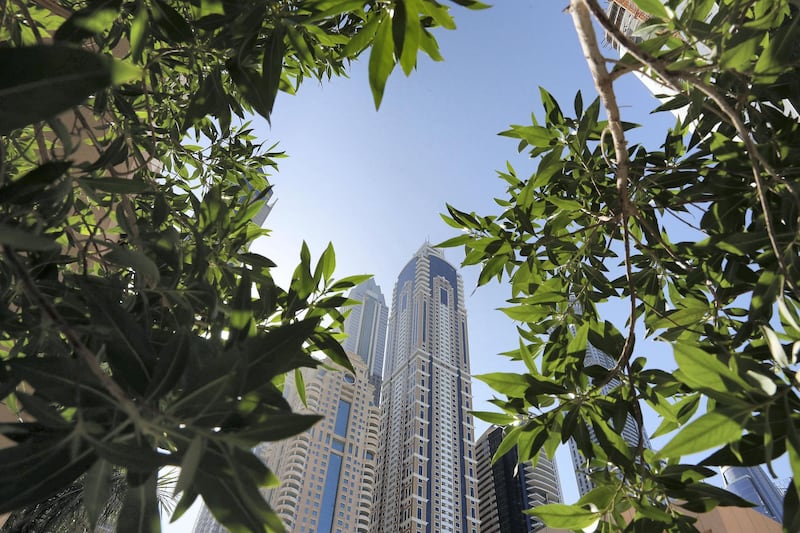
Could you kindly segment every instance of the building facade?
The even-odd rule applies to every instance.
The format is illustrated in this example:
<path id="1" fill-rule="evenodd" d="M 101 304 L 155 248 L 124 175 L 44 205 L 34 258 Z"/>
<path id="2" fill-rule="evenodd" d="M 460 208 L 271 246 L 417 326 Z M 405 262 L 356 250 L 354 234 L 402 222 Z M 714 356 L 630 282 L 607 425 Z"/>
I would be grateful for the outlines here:
<path id="1" fill-rule="evenodd" d="M 380 288 L 372 278 L 351 289 L 349 298 L 360 301 L 360 305 L 353 306 L 345 321 L 344 330 L 347 336 L 343 344 L 345 350 L 359 355 L 366 363 L 370 381 L 375 386 L 376 394 L 375 402 L 377 405 L 383 371 L 386 336 L 388 321 L 388 308 Z"/>
<path id="2" fill-rule="evenodd" d="M 532 533 L 541 529 L 545 526 L 537 517 L 525 514 L 524 510 L 550 503 L 561 503 L 563 499 L 555 460 L 549 460 L 545 455 L 541 456 L 535 466 L 529 462 L 520 463 L 516 445 L 492 465 L 492 459 L 503 439 L 503 428 L 491 425 L 477 441 L 476 448 L 478 483 L 480 529 L 481 533 Z"/>
<path id="3" fill-rule="evenodd" d="M 389 326 L 386 362 L 381 397 L 381 449 L 379 455 L 378 491 L 374 517 L 374 531 L 382 533 L 479 533 L 478 504 L 471 410 L 471 389 L 466 315 L 462 280 L 456 269 L 445 260 L 441 252 L 426 242 L 403 269 L 394 288 Z"/>
<path id="4" fill-rule="evenodd" d="M 723 481 L 723 488 L 755 504 L 754 510 L 782 524 L 783 521 L 783 509 L 784 497 L 780 490 L 760 466 L 742 467 L 735 467 L 728 466 L 720 468 Z"/>
<path id="5" fill-rule="evenodd" d="M 380 412 L 374 401 L 374 387 L 369 381 L 369 373 L 365 362 L 351 353 L 349 357 L 356 372 L 320 369 L 303 369 L 307 403 L 305 408 L 291 379 L 286 381 L 285 396 L 295 412 L 323 414 L 324 419 L 302 434 L 277 442 L 260 444 L 256 452 L 280 479 L 280 486 L 265 491 L 265 498 L 291 533 L 367 533 L 371 531 L 371 518 L 376 480 L 376 462 L 379 440 Z M 214 521 L 207 509 L 202 510 L 195 527 L 195 533 L 221 533 L 225 530 Z"/>

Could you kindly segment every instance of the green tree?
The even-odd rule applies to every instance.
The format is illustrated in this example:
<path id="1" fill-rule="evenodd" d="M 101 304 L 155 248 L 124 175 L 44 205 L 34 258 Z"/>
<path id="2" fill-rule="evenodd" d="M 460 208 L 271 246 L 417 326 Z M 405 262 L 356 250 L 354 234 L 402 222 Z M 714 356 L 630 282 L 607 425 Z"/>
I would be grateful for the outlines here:
<path id="1" fill-rule="evenodd" d="M 541 90 L 544 112 L 539 120 L 504 131 L 537 161 L 534 170 L 521 177 L 510 165 L 499 176 L 508 183 L 508 196 L 497 200 L 500 212 L 484 216 L 450 207 L 446 222 L 465 232 L 443 244 L 465 247 L 467 265 L 481 265 L 480 284 L 504 279 L 512 289 L 505 313 L 519 324 L 519 347 L 505 355 L 525 363 L 526 373 L 494 373 L 480 377 L 499 392 L 499 413 L 477 413 L 480 417 L 509 426 L 498 456 L 517 443 L 522 460 L 553 454 L 558 445 L 575 438 L 595 487 L 575 505 L 546 505 L 532 511 L 550 526 L 603 531 L 693 531 L 693 519 L 684 512 L 702 512 L 719 505 L 747 505 L 737 497 L 704 482 L 714 465 L 761 465 L 787 453 L 794 478 L 786 494 L 784 529 L 800 531 L 800 379 L 797 355 L 800 344 L 800 197 L 797 178 L 800 165 L 800 92 L 798 4 L 792 1 L 634 0 L 651 17 L 633 40 L 618 31 L 595 0 L 571 0 L 569 10 L 600 97 L 586 106 L 578 93 L 572 113 L 563 109 L 548 92 Z M 635 125 L 624 122 L 616 101 L 614 80 L 633 71 L 664 86 L 659 112 L 682 108 L 683 114 L 658 148 L 629 144 L 625 132 Z M 671 436 L 659 451 L 626 444 L 618 434 L 627 416 L 633 419 L 642 433 L 642 403 L 649 405 L 664 420 L 654 434 Z M 649 360 L 636 334 L 672 345 L 678 370 L 667 373 L 665 361 Z M 604 58 L 593 27 L 598 25 L 628 52 L 618 62 Z M 624 333 L 602 317 L 603 303 L 616 302 L 628 310 Z M 611 355 L 617 363 L 610 369 L 583 365 L 589 343 Z M 686 464 L 681 457 L 706 451 L 702 461 Z M 619 383 L 605 394 L 604 385 Z"/>
<path id="2" fill-rule="evenodd" d="M 278 480 L 250 451 L 259 442 L 284 438 L 309 428 L 319 417 L 294 414 L 280 394 L 285 374 L 320 364 L 310 353 L 320 350 L 341 366 L 350 366 L 337 340 L 345 291 L 365 277 L 333 280 L 335 257 L 330 246 L 314 264 L 305 245 L 289 287 L 275 285 L 270 259 L 248 251 L 252 240 L 267 233 L 250 221 L 269 192 L 266 172 L 281 154 L 256 140 L 246 119 L 254 112 L 269 118 L 278 90 L 294 92 L 306 77 L 320 80 L 345 73 L 347 63 L 369 49 L 369 81 L 378 106 L 388 77 L 397 63 L 407 75 L 414 69 L 419 51 L 441 60 L 431 29 L 455 27 L 447 6 L 434 0 L 36 0 L 9 0 L 0 7 L 0 397 L 20 421 L 0 425 L 0 434 L 14 444 L 0 451 L 0 513 L 40 503 L 66 490 L 82 475 L 82 499 L 92 528 L 101 516 L 115 468 L 123 469 L 128 488 L 118 519 L 118 531 L 159 531 L 156 480 L 162 466 L 181 466 L 175 519 L 201 495 L 218 520 L 232 531 L 281 531 L 283 527 L 257 490 Z M 452 0 L 469 8 L 484 7 L 475 0 Z"/>

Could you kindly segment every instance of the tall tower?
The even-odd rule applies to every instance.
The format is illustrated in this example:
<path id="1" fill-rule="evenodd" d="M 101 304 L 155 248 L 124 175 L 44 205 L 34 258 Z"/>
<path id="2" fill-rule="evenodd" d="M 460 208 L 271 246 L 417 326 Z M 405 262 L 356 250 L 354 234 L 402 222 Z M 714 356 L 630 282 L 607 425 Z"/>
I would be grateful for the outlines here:
<path id="1" fill-rule="evenodd" d="M 381 400 L 381 449 L 379 453 L 378 492 L 374 517 L 375 531 L 382 533 L 479 533 L 479 519 L 471 410 L 471 391 L 466 312 L 464 306 L 463 283 L 456 269 L 445 260 L 441 252 L 426 242 L 400 273 L 393 293 L 385 369 Z"/>
<path id="2" fill-rule="evenodd" d="M 383 373 L 384 355 L 388 317 L 388 308 L 380 288 L 372 278 L 351 289 L 349 297 L 362 303 L 352 307 L 344 325 L 344 331 L 348 336 L 343 343 L 344 349 L 360 356 L 366 362 L 370 382 L 376 387 L 376 405 L 380 390 L 380 385 Z"/>
<path id="3" fill-rule="evenodd" d="M 481 533 L 531 533 L 544 527 L 543 523 L 536 517 L 522 512 L 539 505 L 563 502 L 556 463 L 541 455 L 535 467 L 530 462 L 520 463 L 516 445 L 493 465 L 491 461 L 503 439 L 503 428 L 492 425 L 477 441 L 476 448 L 481 528 Z"/>
<path id="4" fill-rule="evenodd" d="M 576 471 L 576 477 L 579 494 L 582 496 L 594 488 L 593 484 L 586 473 L 585 460 L 574 439 L 570 439 L 569 445 L 572 461 Z M 616 360 L 606 353 L 588 343 L 584 360 L 584 367 L 597 365 L 608 370 L 612 369 L 616 364 Z M 620 433 L 623 439 L 629 446 L 634 447 L 638 446 L 639 433 L 636 422 L 632 417 L 627 416 L 623 428 L 616 428 Z M 604 395 L 621 384 L 620 380 L 614 378 L 602 388 Z M 598 442 L 593 429 L 590 425 L 587 429 L 592 440 Z M 650 448 L 650 441 L 645 433 L 643 447 Z"/>
<path id="5" fill-rule="evenodd" d="M 725 489 L 755 504 L 755 510 L 779 523 L 783 523 L 783 508 L 784 498 L 781 492 L 760 466 L 740 467 L 725 466 L 720 469 L 723 480 L 723 485 Z"/>
<path id="6" fill-rule="evenodd" d="M 375 482 L 380 420 L 379 408 L 373 403 L 374 393 L 365 363 L 353 354 L 348 354 L 356 373 L 318 369 L 303 369 L 307 407 L 302 402 L 292 380 L 286 380 L 285 395 L 294 412 L 321 414 L 325 418 L 305 432 L 282 441 L 263 443 L 256 448 L 257 454 L 280 479 L 281 485 L 265 491 L 265 498 L 289 531 L 295 533 L 370 533 Z M 208 509 L 202 509 L 195 526 L 194 533 L 221 533 L 227 531 L 214 521 Z"/>

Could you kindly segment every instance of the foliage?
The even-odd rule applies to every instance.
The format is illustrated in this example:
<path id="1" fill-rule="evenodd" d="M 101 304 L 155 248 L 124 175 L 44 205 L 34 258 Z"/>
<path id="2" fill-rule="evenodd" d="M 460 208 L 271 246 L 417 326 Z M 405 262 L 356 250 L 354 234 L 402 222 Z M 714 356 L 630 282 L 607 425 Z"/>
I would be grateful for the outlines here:
<path id="1" fill-rule="evenodd" d="M 92 511 L 92 515 L 97 517 L 97 528 L 114 524 L 124 501 L 127 485 L 124 472 L 118 469 L 113 469 L 110 464 L 100 460 L 93 468 L 109 469 L 110 481 L 104 489 L 108 491 L 104 501 L 84 497 L 84 492 L 91 489 L 84 484 L 92 477 L 85 474 L 47 499 L 24 508 L 14 511 L 0 529 L 1 533 L 34 533 L 38 532 L 59 533 L 90 533 L 96 529 L 89 521 L 89 515 L 83 501 L 104 504 L 101 509 Z M 176 499 L 171 495 L 178 472 L 159 476 L 157 497 L 159 506 L 163 511 L 168 511 L 175 507 Z"/>
<path id="2" fill-rule="evenodd" d="M 284 438 L 307 429 L 318 417 L 292 413 L 280 393 L 285 373 L 319 364 L 310 354 L 319 349 L 344 367 L 350 365 L 336 338 L 346 291 L 364 277 L 333 280 L 334 252 L 328 247 L 315 266 L 305 245 L 288 289 L 275 285 L 270 259 L 248 251 L 253 240 L 267 233 L 250 221 L 270 193 L 266 173 L 281 154 L 258 143 L 246 119 L 253 111 L 269 119 L 278 90 L 294 92 L 305 78 L 323 79 L 344 74 L 348 62 L 369 49 L 370 84 L 378 106 L 388 77 L 397 63 L 407 75 L 414 69 L 419 49 L 439 61 L 433 27 L 455 27 L 447 6 L 433 0 L 88 0 L 84 2 L 11 0 L 0 7 L 0 293 L 0 398 L 21 420 L 0 425 L 0 433 L 16 444 L 0 451 L 0 513 L 45 501 L 85 475 L 84 502 L 92 525 L 98 521 L 114 466 L 124 469 L 129 490 L 119 514 L 118 531 L 159 531 L 155 481 L 162 466 L 182 466 L 177 488 L 183 495 L 172 518 L 176 519 L 201 495 L 218 520 L 232 531 L 281 531 L 282 527 L 257 490 L 278 480 L 249 450 L 259 442 Z M 470 9 L 484 6 L 475 0 L 452 0 Z"/>
<path id="3" fill-rule="evenodd" d="M 601 98 L 585 106 L 579 92 L 572 113 L 542 89 L 543 116 L 503 132 L 538 161 L 532 173 L 523 178 L 510 166 L 499 175 L 508 185 L 508 196 L 498 200 L 499 214 L 483 216 L 449 207 L 446 222 L 465 233 L 443 243 L 466 248 L 465 265 L 481 264 L 480 284 L 506 279 L 511 289 L 510 305 L 502 311 L 519 324 L 519 347 L 505 354 L 526 364 L 526 374 L 490 374 L 482 378 L 500 393 L 494 402 L 502 412 L 476 416 L 509 425 L 501 452 L 518 443 L 522 460 L 553 454 L 557 446 L 573 438 L 585 458 L 583 468 L 596 487 L 575 505 L 547 505 L 532 511 L 552 527 L 577 528 L 636 531 L 695 530 L 686 511 L 701 512 L 719 505 L 746 505 L 741 499 L 702 481 L 713 474 L 712 465 L 764 465 L 787 453 L 794 477 L 786 495 L 784 529 L 800 531 L 800 380 L 797 355 L 800 344 L 800 190 L 797 179 L 800 166 L 800 92 L 798 4 L 790 1 L 710 0 L 636 1 L 653 16 L 632 41 L 612 25 L 595 0 L 573 0 L 569 6 Z M 660 148 L 626 144 L 625 131 L 635 126 L 621 121 L 612 82 L 629 71 L 652 77 L 664 87 L 659 112 L 680 109 L 682 116 L 667 133 Z M 590 15 L 628 52 L 609 73 L 599 51 Z M 670 435 L 660 451 L 647 449 L 640 404 L 647 403 L 663 420 L 654 435 Z M 647 357 L 647 345 L 637 344 L 635 334 L 672 345 L 677 371 L 667 372 L 672 362 Z M 584 365 L 588 348 L 596 347 L 613 357 L 610 365 Z M 629 446 L 619 435 L 627 418 L 639 429 L 639 442 Z M 627 317 L 624 334 L 603 316 L 610 309 Z M 700 462 L 682 462 L 682 456 L 710 451 Z M 608 119 L 600 119 L 601 102 Z"/>

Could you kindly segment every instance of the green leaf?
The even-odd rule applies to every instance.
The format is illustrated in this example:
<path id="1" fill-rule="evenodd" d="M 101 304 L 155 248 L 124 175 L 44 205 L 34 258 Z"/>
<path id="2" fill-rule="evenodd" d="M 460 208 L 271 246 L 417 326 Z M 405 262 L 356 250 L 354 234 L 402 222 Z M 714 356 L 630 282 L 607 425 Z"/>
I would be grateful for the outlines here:
<path id="1" fill-rule="evenodd" d="M 509 414 L 501 413 L 478 411 L 471 411 L 472 416 L 489 423 L 503 426 L 511 424 L 519 420 L 517 417 Z"/>
<path id="2" fill-rule="evenodd" d="M 164 0 L 154 0 L 153 5 L 153 15 L 157 26 L 161 29 L 168 39 L 176 43 L 181 43 L 193 40 L 193 32 L 192 27 L 183 16 Z"/>
<path id="3" fill-rule="evenodd" d="M 179 332 L 172 336 L 160 351 L 147 388 L 143 395 L 149 400 L 156 400 L 168 393 L 175 386 L 187 367 L 190 351 L 188 334 Z"/>
<path id="4" fill-rule="evenodd" d="M 303 20 L 304 24 L 309 25 L 331 17 L 337 16 L 347 12 L 363 8 L 365 1 L 363 0 L 341 0 L 339 1 L 326 3 L 320 12 L 313 15 Z"/>
<path id="5" fill-rule="evenodd" d="M 379 22 L 369 60 L 369 81 L 376 109 L 380 107 L 387 79 L 394 67 L 395 63 L 393 38 L 392 33 L 392 21 L 386 12 L 380 14 Z"/>
<path id="6" fill-rule="evenodd" d="M 139 250 L 122 247 L 116 247 L 105 255 L 108 259 L 119 266 L 132 268 L 137 273 L 137 280 L 145 286 L 153 286 L 157 285 L 160 279 L 160 273 L 158 268 L 153 260 Z"/>
<path id="7" fill-rule="evenodd" d="M 334 272 L 336 264 L 335 252 L 332 244 L 330 241 L 322 254 L 319 261 L 318 266 L 321 265 L 323 279 L 327 284 Z"/>
<path id="8" fill-rule="evenodd" d="M 108 500 L 112 481 L 112 465 L 103 459 L 99 459 L 92 465 L 86 473 L 83 486 L 83 496 L 82 500 L 86 511 L 90 526 L 90 530 L 94 530 L 97 523 Z"/>
<path id="9" fill-rule="evenodd" d="M 411 74 L 416 65 L 416 57 L 419 44 L 421 29 L 418 15 L 419 11 L 419 0 L 402 0 L 401 5 L 403 5 L 403 19 L 401 25 L 404 31 L 401 50 L 397 51 L 402 69 L 407 76 Z M 399 17 L 395 16 L 395 19 Z"/>
<path id="10" fill-rule="evenodd" d="M 56 242 L 46 236 L 34 234 L 19 228 L 0 224 L 0 243 L 11 248 L 19 250 L 38 251 L 57 251 L 60 247 Z"/>
<path id="11" fill-rule="evenodd" d="M 149 22 L 149 16 L 148 9 L 143 5 L 139 5 L 133 20 L 131 24 L 130 33 L 131 58 L 137 63 L 141 61 L 143 52 L 147 43 L 148 28 Z"/>
<path id="12" fill-rule="evenodd" d="M 634 0 L 635 4 L 644 11 L 652 15 L 664 19 L 669 19 L 669 14 L 662 0 Z"/>
<path id="13" fill-rule="evenodd" d="M 662 458 L 672 458 L 704 451 L 710 448 L 726 444 L 742 438 L 743 432 L 743 427 L 741 423 L 722 413 L 710 411 L 690 423 L 681 430 L 657 455 Z"/>
<path id="14" fill-rule="evenodd" d="M 452 2 L 457 4 L 474 10 L 487 9 L 492 6 L 476 0 L 451 0 Z"/>
<path id="15" fill-rule="evenodd" d="M 106 177 L 104 178 L 78 179 L 82 185 L 95 190 L 123 194 L 133 194 L 145 192 L 151 189 L 150 185 L 142 180 L 136 179 Z"/>
<path id="16" fill-rule="evenodd" d="M 307 403 L 305 385 L 303 375 L 300 368 L 294 370 L 295 387 L 299 396 L 303 406 L 307 407 Z"/>
<path id="17" fill-rule="evenodd" d="M 756 53 L 760 43 L 764 35 L 760 33 L 755 36 L 738 43 L 733 46 L 725 48 L 722 52 L 719 59 L 719 63 L 722 68 L 736 70 L 742 72 L 749 70 L 750 64 L 756 57 Z"/>
<path id="18" fill-rule="evenodd" d="M 0 449 L 0 514 L 35 503 L 39 503 L 58 491 L 62 487 L 71 483 L 97 460 L 91 449 L 85 447 L 74 434 L 43 434 L 39 429 L 37 437 L 31 438 L 8 448 Z"/>
<path id="19" fill-rule="evenodd" d="M 263 111 L 258 111 L 268 120 L 269 120 L 280 85 L 281 75 L 286 47 L 284 37 L 286 34 L 286 27 L 282 24 L 278 24 L 268 38 L 265 47 L 262 63 L 262 69 L 260 85 L 258 92 L 261 96 L 261 106 L 263 106 Z"/>
<path id="20" fill-rule="evenodd" d="M 548 527 L 568 529 L 573 530 L 587 528 L 599 521 L 601 516 L 600 512 L 588 510 L 578 505 L 569 505 L 556 503 L 537 506 L 531 510 L 527 510 L 526 513 L 539 517 Z"/>
<path id="21" fill-rule="evenodd" d="M 673 345 L 675 359 L 680 370 L 674 374 L 684 383 L 698 390 L 710 389 L 724 393 L 728 392 L 732 383 L 740 386 L 746 390 L 751 388 L 745 381 L 731 370 L 722 362 L 713 355 L 696 346 L 692 346 L 685 343 L 677 343 Z"/>
<path id="22" fill-rule="evenodd" d="M 187 492 L 192 485 L 198 468 L 206 449 L 206 442 L 204 438 L 198 435 L 193 438 L 182 459 L 180 474 L 172 495 L 176 495 L 182 492 Z"/>
<path id="23" fill-rule="evenodd" d="M 526 375 L 518 374 L 514 373 L 498 372 L 474 376 L 475 378 L 488 384 L 493 389 L 510 397 L 523 397 L 531 384 Z"/>
<path id="24" fill-rule="evenodd" d="M 130 82 L 142 78 L 143 70 L 137 66 L 127 61 L 119 60 L 114 60 L 111 64 L 111 71 L 112 83 L 115 85 L 119 85 Z"/>
<path id="25" fill-rule="evenodd" d="M 206 505 L 212 513 L 214 517 L 232 533 L 251 533 L 255 532 L 272 533 L 283 533 L 285 530 L 280 520 L 265 502 L 260 494 L 256 485 L 249 483 L 237 475 L 220 477 L 201 468 L 198 472 L 196 485 Z"/>
<path id="26" fill-rule="evenodd" d="M 285 29 L 290 42 L 297 53 L 298 56 L 306 65 L 311 66 L 315 64 L 314 57 L 306 41 L 301 33 L 291 26 L 286 26 Z"/>
<path id="27" fill-rule="evenodd" d="M 22 204 L 33 203 L 37 195 L 48 186 L 56 181 L 64 175 L 73 164 L 69 161 L 50 161 L 44 163 L 17 180 L 9 183 L 0 189 L 0 203 Z"/>
<path id="28" fill-rule="evenodd" d="M 145 482 L 135 486 L 129 486 L 125 498 L 117 523 L 117 531 L 122 531 L 126 533 L 160 533 L 160 518 L 158 506 L 157 487 L 157 472 L 152 472 Z"/>
<path id="29" fill-rule="evenodd" d="M 492 459 L 492 463 L 496 462 L 518 444 L 520 437 L 522 434 L 522 426 L 517 426 L 506 432 Z"/>
<path id="30" fill-rule="evenodd" d="M 48 401 L 39 396 L 25 393 L 20 390 L 15 390 L 14 395 L 20 402 L 25 413 L 33 417 L 37 422 L 46 427 L 62 430 L 68 428 L 70 425 L 56 408 Z"/>
<path id="31" fill-rule="evenodd" d="M 0 72 L 4 72 L 0 79 L 0 135 L 6 135 L 15 129 L 51 117 L 64 110 L 81 103 L 89 96 L 111 84 L 111 63 L 103 57 L 88 51 L 72 47 L 39 45 L 30 47 L 0 48 Z"/>
<path id="32" fill-rule="evenodd" d="M 342 53 L 345 57 L 353 57 L 361 53 L 367 47 L 374 37 L 379 26 L 380 21 L 380 17 L 376 16 L 371 16 L 362 27 L 350 40 L 345 46 Z"/>
<path id="33" fill-rule="evenodd" d="M 317 415 L 309 415 L 290 413 L 286 413 L 280 414 L 276 413 L 265 416 L 262 420 L 257 423 L 249 424 L 247 428 L 232 434 L 238 438 L 250 443 L 281 440 L 299 434 L 308 429 L 324 417 Z"/>

